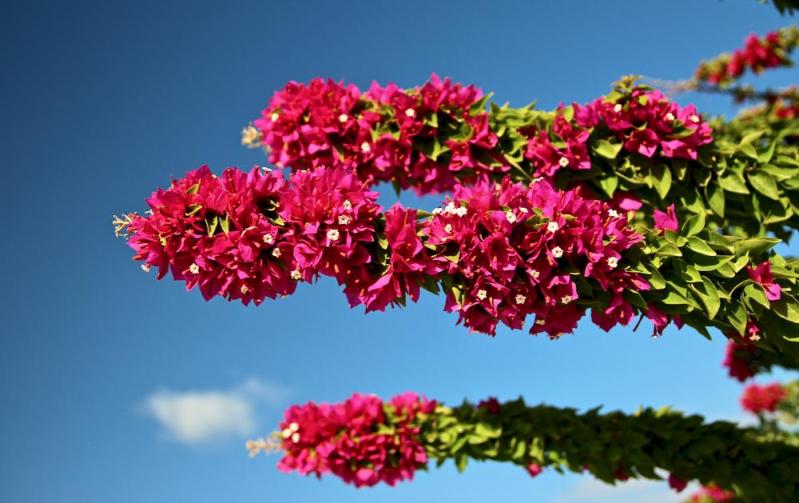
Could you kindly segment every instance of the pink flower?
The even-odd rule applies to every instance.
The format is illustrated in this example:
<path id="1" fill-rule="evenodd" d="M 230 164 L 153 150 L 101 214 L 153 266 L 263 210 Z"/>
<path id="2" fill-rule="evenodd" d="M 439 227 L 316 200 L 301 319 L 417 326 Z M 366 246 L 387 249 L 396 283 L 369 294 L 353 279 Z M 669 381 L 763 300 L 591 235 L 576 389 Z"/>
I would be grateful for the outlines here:
<path id="1" fill-rule="evenodd" d="M 659 210 L 654 210 L 653 215 L 654 222 L 656 230 L 669 231 L 678 232 L 679 228 L 679 223 L 675 211 L 675 205 L 671 204 L 665 213 Z"/>
<path id="2" fill-rule="evenodd" d="M 692 503 L 709 503 L 707 502 L 724 503 L 734 501 L 736 497 L 735 493 L 720 488 L 715 486 L 706 486 L 701 488 L 698 492 L 693 495 L 689 501 Z"/>
<path id="3" fill-rule="evenodd" d="M 750 278 L 764 289 L 768 300 L 773 301 L 779 300 L 781 297 L 781 286 L 775 282 L 771 272 L 770 262 L 766 260 L 756 267 L 748 266 L 747 271 Z"/>
<path id="4" fill-rule="evenodd" d="M 741 404 L 744 410 L 748 411 L 754 414 L 760 414 L 766 412 L 774 412 L 781 401 L 787 397 L 787 392 L 783 386 L 778 383 L 773 383 L 768 385 L 760 386 L 756 384 L 751 384 L 746 387 L 741 397 Z"/>
<path id="5" fill-rule="evenodd" d="M 668 483 L 670 488 L 674 489 L 678 493 L 683 491 L 687 487 L 688 481 L 685 480 L 671 473 L 668 478 Z"/>
<path id="6" fill-rule="evenodd" d="M 500 413 L 501 409 L 501 405 L 496 397 L 491 397 L 480 401 L 477 406 L 478 409 L 485 409 L 490 413 L 496 415 Z"/>
<path id="7" fill-rule="evenodd" d="M 526 469 L 528 473 L 531 477 L 535 477 L 539 475 L 543 470 L 541 466 L 534 462 L 527 465 Z"/>
<path id="8" fill-rule="evenodd" d="M 754 376 L 754 356 L 759 351 L 756 346 L 749 344 L 740 344 L 729 340 L 727 347 L 723 365 L 728 368 L 729 375 L 742 382 L 749 378 Z"/>
<path id="9" fill-rule="evenodd" d="M 420 426 L 426 416 L 434 411 L 437 404 L 413 393 L 405 393 L 384 404 L 377 396 L 355 394 L 340 404 L 308 404 L 289 408 L 281 425 L 284 455 L 277 467 L 286 473 L 295 470 L 304 475 L 313 473 L 318 477 L 326 473 L 332 473 L 356 487 L 371 486 L 384 482 L 392 486 L 401 481 L 412 479 L 416 470 L 427 464 L 427 454 L 419 438 Z"/>

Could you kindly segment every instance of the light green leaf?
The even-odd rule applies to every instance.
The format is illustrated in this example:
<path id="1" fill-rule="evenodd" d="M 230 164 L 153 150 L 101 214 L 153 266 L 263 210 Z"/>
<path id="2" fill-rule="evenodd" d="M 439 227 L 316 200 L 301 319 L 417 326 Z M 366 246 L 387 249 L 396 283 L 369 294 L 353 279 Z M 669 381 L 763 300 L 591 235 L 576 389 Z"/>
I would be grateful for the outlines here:
<path id="1" fill-rule="evenodd" d="M 608 159 L 615 159 L 618 155 L 623 145 L 620 143 L 611 142 L 607 140 L 601 139 L 596 144 L 593 148 L 594 152 L 599 155 Z"/>
<path id="2" fill-rule="evenodd" d="M 767 197 L 774 200 L 779 200 L 780 192 L 776 182 L 772 176 L 763 171 L 757 171 L 748 174 L 749 181 L 758 192 Z"/>
<path id="3" fill-rule="evenodd" d="M 711 248 L 705 241 L 695 236 L 689 236 L 687 242 L 687 247 L 693 251 L 700 254 L 708 256 L 715 256 L 717 255 L 716 251 Z"/>

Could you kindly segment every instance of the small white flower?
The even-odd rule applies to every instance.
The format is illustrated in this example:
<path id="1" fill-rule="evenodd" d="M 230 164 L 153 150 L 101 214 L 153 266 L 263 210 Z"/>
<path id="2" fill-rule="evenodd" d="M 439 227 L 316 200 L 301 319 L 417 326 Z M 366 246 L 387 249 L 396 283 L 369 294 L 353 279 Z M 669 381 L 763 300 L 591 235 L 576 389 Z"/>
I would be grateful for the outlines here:
<path id="1" fill-rule="evenodd" d="M 370 152 L 371 148 L 370 144 L 368 142 L 364 142 L 361 144 L 361 148 L 362 152 L 366 153 Z"/>
<path id="2" fill-rule="evenodd" d="M 145 272 L 149 272 L 150 270 L 150 265 L 145 263 L 141 265 L 141 269 Z"/>
<path id="3" fill-rule="evenodd" d="M 477 292 L 476 296 L 477 294 L 478 299 L 483 300 L 487 297 L 487 293 L 486 290 L 481 289 Z"/>
<path id="4" fill-rule="evenodd" d="M 346 123 L 348 119 L 348 117 L 347 115 L 342 113 L 338 118 L 339 122 L 344 123 Z"/>
<path id="5" fill-rule="evenodd" d="M 267 173 L 272 171 L 272 169 L 266 166 L 264 166 L 260 168 L 265 172 L 267 172 Z"/>
<path id="6" fill-rule="evenodd" d="M 292 434 L 293 432 L 288 428 L 287 428 L 283 430 L 282 433 L 283 438 L 289 438 Z"/>
<path id="7" fill-rule="evenodd" d="M 416 113 L 414 109 L 410 108 L 408 108 L 407 110 L 406 108 L 405 115 L 408 117 L 414 117 Z"/>
<path id="8" fill-rule="evenodd" d="M 556 232 L 559 228 L 558 222 L 552 221 L 547 224 L 547 231 L 552 233 Z"/>
<path id="9" fill-rule="evenodd" d="M 545 324 L 547 322 L 543 319 L 536 319 L 535 324 L 541 326 Z"/>
<path id="10" fill-rule="evenodd" d="M 300 434 L 298 433 L 294 433 L 291 435 L 291 439 L 293 443 L 298 443 L 300 439 Z"/>
<path id="11" fill-rule="evenodd" d="M 516 304 L 524 304 L 526 300 L 526 298 L 525 296 L 521 294 L 517 294 L 515 297 Z"/>
<path id="12" fill-rule="evenodd" d="M 699 123 L 701 119 L 698 115 L 694 114 L 689 117 L 690 120 L 695 123 Z"/>
<path id="13" fill-rule="evenodd" d="M 299 426 L 298 423 L 294 422 L 292 422 L 291 424 L 290 422 L 289 429 L 293 432 L 295 432 L 299 430 Z"/>
<path id="14" fill-rule="evenodd" d="M 350 216 L 346 215 L 340 215 L 338 218 L 338 223 L 341 225 L 348 225 L 352 220 Z"/>
<path id="15" fill-rule="evenodd" d="M 529 275 L 534 279 L 538 279 L 540 275 L 540 273 L 539 271 L 534 269 L 530 269 L 528 272 Z"/>
<path id="16" fill-rule="evenodd" d="M 349 200 L 345 200 L 342 204 L 342 207 L 346 210 L 351 210 L 352 208 L 352 204 Z"/>
<path id="17" fill-rule="evenodd" d="M 272 252 L 272 256 L 276 258 L 280 258 L 281 254 L 281 252 L 279 248 L 274 248 Z"/>
<path id="18" fill-rule="evenodd" d="M 439 207 L 436 208 L 432 210 L 432 212 L 433 215 L 439 215 L 443 213 L 443 209 Z"/>
<path id="19" fill-rule="evenodd" d="M 250 290 L 246 285 L 242 285 L 240 289 L 241 293 L 244 295 L 246 295 Z"/>
<path id="20" fill-rule="evenodd" d="M 196 263 L 192 263 L 189 268 L 189 271 L 193 274 L 197 274 L 200 272 L 200 268 L 199 267 Z"/>
<path id="21" fill-rule="evenodd" d="M 555 246 L 551 251 L 553 255 L 555 258 L 559 258 L 562 257 L 563 253 L 563 250 L 559 246 Z"/>
<path id="22" fill-rule="evenodd" d="M 296 281 L 300 280 L 302 276 L 299 270 L 292 270 L 290 274 L 291 279 L 292 279 Z"/>
<path id="23" fill-rule="evenodd" d="M 274 238 L 269 232 L 262 237 L 263 242 L 270 245 L 274 243 Z"/>
<path id="24" fill-rule="evenodd" d="M 278 120 L 279 116 L 280 115 L 276 112 L 273 112 L 270 117 L 272 122 L 276 122 Z"/>
<path id="25" fill-rule="evenodd" d="M 455 214 L 460 217 L 464 217 L 468 212 L 468 210 L 465 206 L 461 206 L 463 207 L 460 207 L 455 210 Z"/>
<path id="26" fill-rule="evenodd" d="M 571 296 L 570 295 L 566 295 L 561 298 L 561 302 L 564 304 L 568 304 L 569 303 L 573 300 Z"/>
<path id="27" fill-rule="evenodd" d="M 673 113 L 669 112 L 665 115 L 665 119 L 668 121 L 674 121 L 675 119 L 675 117 Z"/>
<path id="28" fill-rule="evenodd" d="M 614 209 L 609 209 L 608 211 L 608 215 L 613 218 L 617 218 L 620 216 L 619 212 Z"/>
<path id="29" fill-rule="evenodd" d="M 561 167 L 565 168 L 566 167 L 569 165 L 569 162 L 568 158 L 565 157 L 561 157 L 558 162 L 560 166 Z"/>
<path id="30" fill-rule="evenodd" d="M 444 209 L 444 212 L 450 214 L 455 214 L 457 210 L 456 209 L 454 202 L 449 202 Z"/>
<path id="31" fill-rule="evenodd" d="M 621 104 L 617 104 L 613 107 L 613 111 L 617 113 L 622 111 L 622 107 L 623 108 Z"/>
<path id="32" fill-rule="evenodd" d="M 339 231 L 336 229 L 329 229 L 326 234 L 327 239 L 331 241 L 336 241 L 339 239 L 340 235 Z"/>
<path id="33" fill-rule="evenodd" d="M 524 207 L 520 207 L 519 210 L 522 213 L 526 214 L 530 211 L 528 209 Z"/>
<path id="34" fill-rule="evenodd" d="M 444 229 L 447 233 L 451 233 L 452 232 L 452 228 L 451 224 L 446 224 L 444 228 Z"/>
<path id="35" fill-rule="evenodd" d="M 510 210 L 509 210 L 504 213 L 508 222 L 512 224 L 516 222 L 517 218 L 515 214 Z"/>
<path id="36" fill-rule="evenodd" d="M 607 259 L 607 263 L 610 268 L 616 268 L 618 265 L 618 259 L 615 257 L 608 257 Z"/>

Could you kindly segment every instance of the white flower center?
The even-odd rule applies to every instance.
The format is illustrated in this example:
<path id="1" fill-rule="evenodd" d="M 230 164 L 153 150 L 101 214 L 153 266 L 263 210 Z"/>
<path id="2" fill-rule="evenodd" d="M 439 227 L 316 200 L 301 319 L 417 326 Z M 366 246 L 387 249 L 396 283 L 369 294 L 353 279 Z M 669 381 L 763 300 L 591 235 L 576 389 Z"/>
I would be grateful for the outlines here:
<path id="1" fill-rule="evenodd" d="M 486 290 L 481 289 L 477 292 L 476 296 L 477 294 L 478 299 L 483 300 L 487 297 L 487 293 Z"/>
<path id="2" fill-rule="evenodd" d="M 525 296 L 521 294 L 517 294 L 515 297 L 516 304 L 524 304 L 526 300 L 526 298 Z"/>
<path id="3" fill-rule="evenodd" d="M 553 255 L 555 258 L 559 258 L 562 257 L 563 253 L 563 250 L 558 245 L 551 250 Z"/>
<path id="4" fill-rule="evenodd" d="M 559 160 L 559 164 L 560 166 L 565 168 L 566 167 L 569 165 L 569 161 L 568 158 L 564 157 L 561 157 Z"/>
<path id="5" fill-rule="evenodd" d="M 408 117 L 414 117 L 416 113 L 414 109 L 410 108 L 408 108 L 407 110 L 406 108 L 405 115 Z"/>
<path id="6" fill-rule="evenodd" d="M 197 274 L 200 272 L 200 268 L 199 267 L 196 263 L 192 263 L 189 268 L 189 271 L 193 274 Z"/>
<path id="7" fill-rule="evenodd" d="M 272 235 L 269 233 L 268 233 L 263 236 L 263 242 L 270 245 L 274 243 L 274 239 Z"/>
<path id="8" fill-rule="evenodd" d="M 609 209 L 608 211 L 608 215 L 613 218 L 617 218 L 620 216 L 619 212 L 614 209 Z"/>
<path id="9" fill-rule="evenodd" d="M 516 222 L 517 218 L 515 214 L 510 210 L 507 210 L 505 214 L 507 221 L 512 224 Z"/>
<path id="10" fill-rule="evenodd" d="M 444 229 L 447 233 L 451 233 L 452 232 L 452 228 L 451 224 L 446 224 L 444 228 Z"/>
<path id="11" fill-rule="evenodd" d="M 352 204 L 349 200 L 345 200 L 342 204 L 342 207 L 346 210 L 351 210 L 352 208 Z"/>
<path id="12" fill-rule="evenodd" d="M 569 303 L 573 300 L 571 296 L 570 295 L 566 295 L 561 298 L 561 302 L 564 304 L 568 304 Z"/>
<path id="13" fill-rule="evenodd" d="M 274 248 L 272 252 L 272 256 L 276 258 L 280 258 L 281 254 L 281 252 L 279 248 Z"/>
<path id="14" fill-rule="evenodd" d="M 347 115 L 342 113 L 338 118 L 339 122 L 344 123 L 346 123 L 348 119 L 348 117 Z"/>
<path id="15" fill-rule="evenodd" d="M 331 241 L 336 241 L 339 239 L 340 235 L 339 231 L 336 229 L 329 229 L 326 234 L 327 239 Z"/>
<path id="16" fill-rule="evenodd" d="M 689 119 L 693 122 L 695 123 L 699 123 L 701 119 L 700 118 L 698 115 L 694 114 L 695 115 L 691 115 Z"/>
<path id="17" fill-rule="evenodd" d="M 534 279 L 538 279 L 540 275 L 540 273 L 538 270 L 532 269 L 528 271 L 528 274 Z"/>
<path id="18" fill-rule="evenodd" d="M 622 111 L 622 107 L 623 108 L 621 104 L 617 104 L 613 107 L 613 111 L 617 113 Z"/>
<path id="19" fill-rule="evenodd" d="M 250 290 L 246 285 L 242 285 L 240 289 L 241 293 L 244 295 L 246 295 Z"/>
<path id="20" fill-rule="evenodd" d="M 665 119 L 669 121 L 674 121 L 675 119 L 675 117 L 673 113 L 669 112 L 665 115 Z"/>
<path id="21" fill-rule="evenodd" d="M 298 443 L 300 439 L 300 434 L 298 433 L 294 433 L 291 435 L 291 439 L 293 443 Z"/>
<path id="22" fill-rule="evenodd" d="M 346 215 L 340 215 L 338 218 L 338 223 L 341 225 L 348 225 L 352 220 L 350 216 Z"/>
<path id="23" fill-rule="evenodd" d="M 361 148 L 362 152 L 366 153 L 370 152 L 371 148 L 369 143 L 368 142 L 364 142 L 361 144 Z"/>
<path id="24" fill-rule="evenodd" d="M 145 263 L 141 265 L 141 269 L 145 272 L 149 272 L 150 270 L 150 265 Z"/>
<path id="25" fill-rule="evenodd" d="M 276 112 L 273 112 L 270 117 L 272 122 L 276 122 L 278 120 L 279 116 L 280 115 Z"/>
<path id="26" fill-rule="evenodd" d="M 618 265 L 618 261 L 616 257 L 610 257 L 607 259 L 607 263 L 610 268 L 616 268 Z"/>
<path id="27" fill-rule="evenodd" d="M 292 270 L 290 274 L 291 279 L 296 280 L 300 280 L 302 276 L 299 270 Z"/>
<path id="28" fill-rule="evenodd" d="M 558 222 L 550 221 L 547 226 L 547 230 L 552 233 L 556 232 L 559 228 Z"/>

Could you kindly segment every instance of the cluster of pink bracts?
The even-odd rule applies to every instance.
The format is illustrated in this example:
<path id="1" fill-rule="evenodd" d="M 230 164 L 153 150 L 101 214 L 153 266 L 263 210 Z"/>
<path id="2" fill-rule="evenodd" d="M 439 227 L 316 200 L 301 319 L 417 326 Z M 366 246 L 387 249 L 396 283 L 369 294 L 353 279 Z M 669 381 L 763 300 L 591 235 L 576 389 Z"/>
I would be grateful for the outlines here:
<path id="1" fill-rule="evenodd" d="M 419 438 L 419 419 L 435 410 L 437 403 L 411 393 L 404 393 L 385 403 L 378 396 L 357 394 L 338 404 L 318 404 L 311 402 L 301 406 L 293 406 L 287 410 L 281 428 L 283 456 L 278 465 L 279 469 L 287 472 L 295 470 L 304 475 L 312 473 L 319 477 L 329 472 L 358 487 L 375 485 L 383 481 L 392 486 L 401 481 L 412 479 L 416 470 L 427 463 L 427 454 Z"/>
<path id="2" fill-rule="evenodd" d="M 254 125 L 259 130 L 260 142 L 269 152 L 270 162 L 297 170 L 325 167 L 347 167 L 369 184 L 390 180 L 403 188 L 413 187 L 420 193 L 451 191 L 457 183 L 471 184 L 482 175 L 508 172 L 511 168 L 498 147 L 498 135 L 490 128 L 488 115 L 481 105 L 482 92 L 473 86 L 463 86 L 434 76 L 421 87 L 404 90 L 393 84 L 383 87 L 374 83 L 366 93 L 361 93 L 356 86 L 316 79 L 307 84 L 291 83 L 275 94 Z M 584 106 L 574 104 L 574 114 L 568 121 L 561 107 L 550 131 L 529 128 L 522 132 L 530 138 L 525 157 L 531 161 L 538 176 L 550 177 L 562 169 L 586 170 L 591 168 L 589 138 L 593 130 L 604 128 L 629 151 L 652 157 L 697 159 L 697 148 L 712 142 L 711 129 L 698 114 L 693 106 L 681 107 L 656 91 L 637 89 L 624 101 L 610 102 L 602 98 Z M 437 148 L 448 150 L 443 155 Z"/>
<path id="3" fill-rule="evenodd" d="M 750 35 L 746 40 L 743 48 L 736 50 L 730 55 L 700 65 L 694 74 L 697 80 L 715 85 L 724 84 L 741 76 L 748 70 L 758 74 L 766 69 L 790 65 L 790 60 L 787 55 L 793 48 L 796 42 L 793 36 L 783 38 L 779 32 L 771 32 L 760 38 L 755 34 Z"/>
<path id="4" fill-rule="evenodd" d="M 586 310 L 576 304 L 580 294 L 568 270 L 577 269 L 613 297 L 605 310 L 592 310 L 593 320 L 607 331 L 617 323 L 626 324 L 634 317 L 633 307 L 621 296 L 625 290 L 644 291 L 650 287 L 641 276 L 624 268 L 624 253 L 643 239 L 628 225 L 626 213 L 602 201 L 584 197 L 581 190 L 559 191 L 543 180 L 527 186 L 506 181 L 501 184 L 480 182 L 470 187 L 456 186 L 453 196 L 421 222 L 416 211 L 396 206 L 384 212 L 376 202 L 378 196 L 345 167 L 296 172 L 287 181 L 280 172 L 257 169 L 247 172 L 230 168 L 217 177 L 205 166 L 151 195 L 149 216 L 132 215 L 129 243 L 146 270 L 157 266 L 159 278 L 171 270 L 174 279 L 185 281 L 188 289 L 198 286 L 206 299 L 218 296 L 247 303 L 292 294 L 300 281 L 312 282 L 320 275 L 333 277 L 342 285 L 352 307 L 363 303 L 368 311 L 382 310 L 409 297 L 416 302 L 422 285 L 443 282 L 444 274 L 452 283 L 446 290 L 446 310 L 459 312 L 460 320 L 472 330 L 493 334 L 499 321 L 519 330 L 530 313 L 537 317 L 531 332 L 555 335 L 571 331 Z M 654 318 L 662 313 L 653 308 L 648 313 Z"/>
<path id="5" fill-rule="evenodd" d="M 746 387 L 741 397 L 741 405 L 743 409 L 754 414 L 761 414 L 767 412 L 774 412 L 781 401 L 787 398 L 788 394 L 784 386 L 779 383 L 771 383 L 773 384 L 763 385 L 751 384 Z"/>

